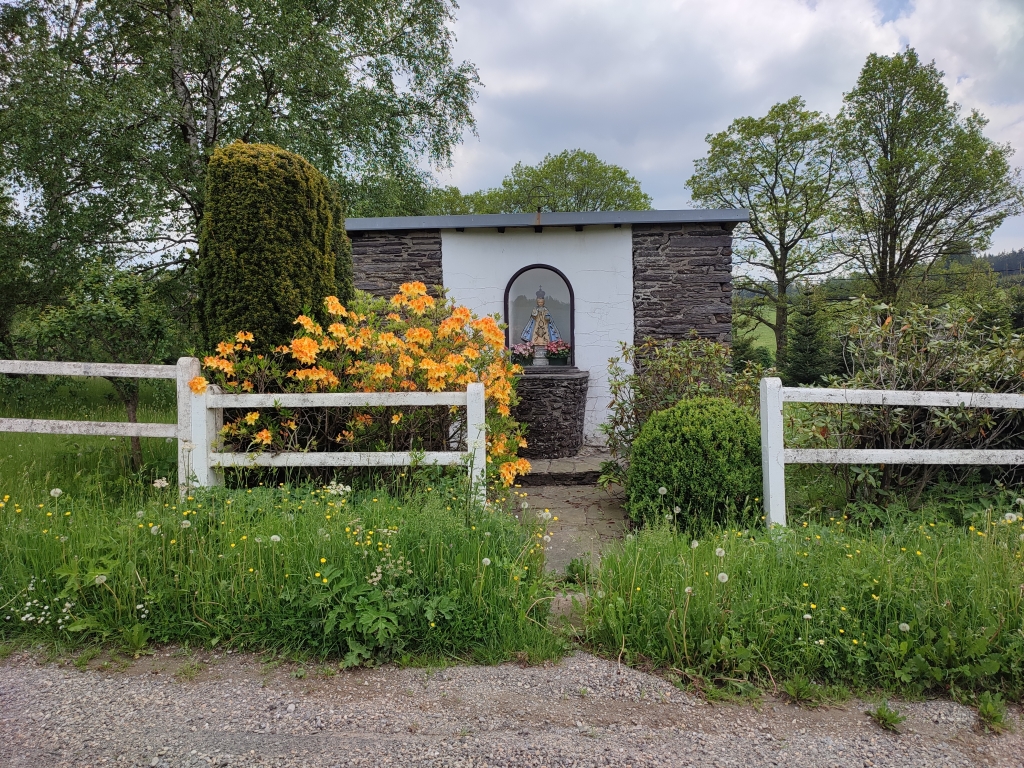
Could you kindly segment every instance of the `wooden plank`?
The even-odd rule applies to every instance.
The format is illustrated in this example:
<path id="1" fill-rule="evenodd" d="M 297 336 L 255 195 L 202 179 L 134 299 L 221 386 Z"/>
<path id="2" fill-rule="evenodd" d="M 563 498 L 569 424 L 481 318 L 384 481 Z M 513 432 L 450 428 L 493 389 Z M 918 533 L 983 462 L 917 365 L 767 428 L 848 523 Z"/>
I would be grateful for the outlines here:
<path id="1" fill-rule="evenodd" d="M 217 394 L 207 398 L 207 408 L 270 408 L 278 406 L 291 408 L 302 407 L 329 407 L 428 406 L 438 405 L 457 406 L 467 406 L 467 392 L 382 392 L 377 393 L 265 394 Z"/>
<path id="2" fill-rule="evenodd" d="M 97 377 L 138 378 L 176 379 L 176 365 L 136 365 L 99 363 L 0 360 L 0 373 L 11 374 L 57 375 L 64 376 Z"/>
<path id="3" fill-rule="evenodd" d="M 767 376 L 760 381 L 760 405 L 763 490 L 764 504 L 768 525 L 786 525 L 786 511 L 784 457 L 784 446 L 782 384 L 781 379 Z"/>
<path id="4" fill-rule="evenodd" d="M 974 465 L 1024 464 L 1024 450 L 981 450 L 959 449 L 953 450 L 909 449 L 785 449 L 785 463 L 804 464 L 822 463 L 827 464 L 857 464 Z"/>
<path id="5" fill-rule="evenodd" d="M 211 465 L 226 467 L 232 466 L 247 467 L 257 466 L 276 467 L 292 466 L 297 467 L 374 466 L 408 466 L 412 464 L 414 454 L 399 452 L 310 452 L 306 453 L 294 452 L 246 454 L 242 453 L 211 453 L 209 455 Z M 420 464 L 457 465 L 467 461 L 467 454 L 458 452 L 427 452 L 420 455 Z"/>
<path id="6" fill-rule="evenodd" d="M 132 436 L 162 438 L 174 438 L 178 436 L 177 424 L 117 422 L 104 422 L 30 419 L 0 418 L 0 432 L 10 432 L 79 435 L 99 435 L 121 437 L 128 437 Z"/>
<path id="7" fill-rule="evenodd" d="M 813 388 L 787 388 L 782 389 L 782 398 L 784 402 L 826 403 L 860 405 L 916 406 L 927 407 L 956 407 L 1024 409 L 1024 395 L 992 393 L 974 393 L 872 390 Z"/>

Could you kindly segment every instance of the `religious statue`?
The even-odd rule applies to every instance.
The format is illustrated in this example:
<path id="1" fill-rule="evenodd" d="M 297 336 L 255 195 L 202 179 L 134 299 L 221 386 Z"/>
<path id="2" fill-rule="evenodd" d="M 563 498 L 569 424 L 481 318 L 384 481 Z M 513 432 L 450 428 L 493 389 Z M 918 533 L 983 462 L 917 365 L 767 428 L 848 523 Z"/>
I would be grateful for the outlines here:
<path id="1" fill-rule="evenodd" d="M 541 286 L 536 295 L 536 307 L 531 313 L 531 318 L 527 323 L 521 335 L 521 340 L 533 346 L 534 350 L 534 356 L 533 365 L 547 365 L 547 346 L 550 342 L 561 340 L 559 333 L 551 318 L 550 312 L 545 306 L 545 299 L 546 295 Z"/>

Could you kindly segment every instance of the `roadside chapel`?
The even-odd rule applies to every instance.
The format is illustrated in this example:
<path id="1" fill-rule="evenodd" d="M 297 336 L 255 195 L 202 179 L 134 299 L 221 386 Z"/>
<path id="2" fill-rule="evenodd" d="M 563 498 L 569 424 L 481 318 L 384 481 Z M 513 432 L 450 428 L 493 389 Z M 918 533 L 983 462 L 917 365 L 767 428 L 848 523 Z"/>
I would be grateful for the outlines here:
<path id="1" fill-rule="evenodd" d="M 528 426 L 529 448 L 521 452 L 530 459 L 575 456 L 583 444 L 603 443 L 599 425 L 605 421 L 610 398 L 607 376 L 608 359 L 620 354 L 620 342 L 637 343 L 645 339 L 688 338 L 692 333 L 728 343 L 731 332 L 731 252 L 733 227 L 748 218 L 745 210 L 652 210 L 634 211 L 359 218 L 347 219 L 346 229 L 352 241 L 355 287 L 390 298 L 402 283 L 414 280 L 447 289 L 451 297 L 480 315 L 498 314 L 507 325 L 506 339 L 515 361 L 524 365 L 516 416 Z"/>

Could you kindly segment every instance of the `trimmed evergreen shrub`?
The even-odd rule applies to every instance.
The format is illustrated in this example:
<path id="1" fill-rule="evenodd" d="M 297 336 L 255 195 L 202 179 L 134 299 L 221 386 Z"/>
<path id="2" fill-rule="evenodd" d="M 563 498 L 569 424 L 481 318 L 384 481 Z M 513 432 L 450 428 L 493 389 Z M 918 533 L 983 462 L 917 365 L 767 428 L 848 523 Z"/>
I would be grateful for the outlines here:
<path id="1" fill-rule="evenodd" d="M 302 157 L 271 145 L 236 142 L 213 152 L 208 168 L 203 226 L 200 238 L 198 312 L 201 329 L 208 347 L 243 330 L 255 334 L 255 348 L 264 351 L 289 340 L 293 334 L 293 318 L 306 311 L 321 315 L 325 296 L 335 295 L 345 304 L 353 296 L 350 240 L 345 236 L 343 210 L 329 180 Z"/>
<path id="2" fill-rule="evenodd" d="M 680 516 L 703 517 L 706 521 L 761 495 L 761 463 L 759 426 L 754 416 L 731 401 L 723 398 L 700 397 L 683 400 L 673 407 L 653 414 L 645 423 L 633 444 L 627 483 L 628 509 L 633 520 L 651 520 L 673 513 L 675 506 L 681 509 Z"/>

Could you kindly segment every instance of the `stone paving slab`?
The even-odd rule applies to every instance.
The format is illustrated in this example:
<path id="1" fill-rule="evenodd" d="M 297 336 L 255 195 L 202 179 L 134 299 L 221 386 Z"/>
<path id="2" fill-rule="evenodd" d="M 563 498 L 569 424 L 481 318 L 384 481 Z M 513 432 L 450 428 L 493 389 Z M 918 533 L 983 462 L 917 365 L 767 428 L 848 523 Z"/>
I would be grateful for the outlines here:
<path id="1" fill-rule="evenodd" d="M 622 539 L 628 527 L 629 518 L 622 506 L 624 495 L 621 488 L 615 487 L 609 491 L 593 486 L 567 485 L 546 485 L 522 488 L 521 493 L 534 511 L 541 512 L 548 509 L 557 521 L 552 520 L 549 527 L 553 538 L 546 551 L 547 570 L 561 573 L 573 558 L 588 556 L 595 565 L 602 550 L 610 543 Z"/>
<path id="2" fill-rule="evenodd" d="M 520 483 L 525 487 L 533 487 L 557 485 L 595 485 L 599 477 L 602 463 L 611 459 L 610 453 L 603 451 L 590 452 L 586 451 L 577 456 L 557 459 L 530 459 L 531 472 L 521 478 Z"/>

